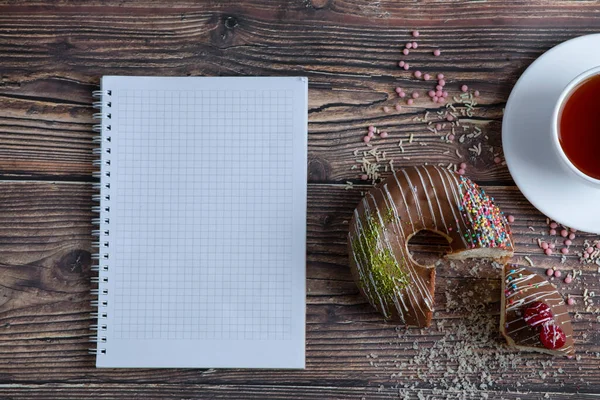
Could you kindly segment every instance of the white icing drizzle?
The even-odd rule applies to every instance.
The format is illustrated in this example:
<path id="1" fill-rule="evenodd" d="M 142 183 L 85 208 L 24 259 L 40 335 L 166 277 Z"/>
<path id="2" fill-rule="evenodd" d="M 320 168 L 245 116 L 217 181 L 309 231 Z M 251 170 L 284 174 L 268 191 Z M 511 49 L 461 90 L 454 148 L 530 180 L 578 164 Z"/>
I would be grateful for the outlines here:
<path id="1" fill-rule="evenodd" d="M 468 244 L 464 236 L 464 231 L 462 227 L 466 222 L 460 211 L 459 210 L 459 214 L 463 223 L 461 226 L 455 210 L 458 210 L 460 200 L 456 191 L 456 189 L 452 184 L 450 186 L 453 196 L 455 206 L 450 206 L 453 216 L 453 222 L 456 223 L 456 228 L 466 248 Z M 447 178 L 449 183 L 451 173 L 445 169 L 441 169 L 437 168 L 436 171 L 437 171 L 444 188 L 445 195 L 450 204 L 451 198 L 448 192 L 448 186 L 446 182 Z"/>
<path id="2" fill-rule="evenodd" d="M 356 256 L 356 251 L 353 251 L 353 257 L 361 280 L 365 280 L 365 276 L 372 285 L 362 285 L 366 295 L 373 304 L 374 300 L 381 305 L 380 306 L 385 318 L 389 318 L 389 313 L 381 296 L 377 290 L 370 290 L 376 288 L 376 283 L 369 265 L 362 265 Z M 357 209 L 354 213 L 355 226 L 356 236 L 362 235 L 364 231 L 360 217 L 359 217 Z M 362 247 L 362 241 L 357 241 L 364 255 L 368 251 Z M 368 208 L 368 205 L 365 199 L 363 199 L 363 205 Z M 353 243 L 352 238 L 350 236 L 351 243 Z"/>
<path id="3" fill-rule="evenodd" d="M 412 193 L 415 206 L 415 209 L 424 226 L 426 226 L 425 219 L 424 221 L 424 216 L 421 209 L 420 202 L 416 193 L 417 188 L 412 183 L 405 169 L 403 169 L 402 172 L 404 175 L 409 187 L 409 191 Z M 410 208 L 408 208 L 408 209 L 410 213 Z"/>
<path id="4" fill-rule="evenodd" d="M 566 315 L 567 319 L 561 322 L 562 324 L 569 323 L 568 311 L 560 313 L 555 313 L 555 306 L 565 306 L 564 300 L 553 285 L 548 281 L 531 272 L 524 268 L 513 265 L 507 266 L 509 273 L 505 274 L 505 287 L 511 293 L 504 293 L 505 299 L 505 313 L 525 309 L 528 305 L 540 300 L 551 306 L 555 322 L 560 322 L 561 317 Z M 511 336 L 527 328 L 527 325 L 523 325 L 521 317 L 505 323 L 505 330 L 507 335 Z M 539 333 L 537 333 L 525 338 L 520 338 L 518 344 L 523 345 L 529 344 L 538 346 L 539 342 Z M 568 353 L 573 350 L 573 346 L 569 345 L 555 350 L 561 352 Z M 528 294 L 523 297 L 524 290 L 530 290 L 535 293 Z M 565 332 L 566 338 L 571 338 L 572 335 Z M 510 299 L 519 299 L 510 303 Z M 517 324 L 517 326 L 511 329 L 510 326 Z M 532 288 L 532 284 L 537 286 Z"/>
<path id="5" fill-rule="evenodd" d="M 438 231 L 438 228 L 437 219 L 436 219 L 432 204 L 431 199 L 429 195 L 429 188 L 427 187 L 426 186 L 420 171 L 418 167 L 415 168 L 415 169 L 419 178 L 427 203 L 430 213 L 434 226 L 434 230 Z M 433 188 L 433 185 L 430 186 Z"/>
<path id="6" fill-rule="evenodd" d="M 470 231 L 471 222 L 461 210 L 463 192 L 457 175 L 445 169 L 432 166 L 414 167 L 412 179 L 406 168 L 392 173 L 393 181 L 369 192 L 362 200 L 363 212 L 354 211 L 354 229 L 349 235 L 349 242 L 360 247 L 354 250 L 353 258 L 364 292 L 371 304 L 377 304 L 387 320 L 392 314 L 390 307 L 394 307 L 402 320 L 406 321 L 409 316 L 411 322 L 426 321 L 429 311 L 433 311 L 434 300 L 431 285 L 427 277 L 427 267 L 421 266 L 413 260 L 409 253 L 407 239 L 422 229 L 429 229 L 444 233 L 452 237 L 460 236 L 465 249 L 472 248 L 464 236 Z M 360 240 L 371 226 L 366 227 L 361 218 L 372 218 L 379 230 L 374 250 L 389 253 L 402 271 L 408 275 L 409 285 L 399 285 L 389 293 L 379 293 L 380 282 L 374 277 L 370 260 L 356 255 L 359 251 L 363 254 L 370 254 L 368 249 L 363 248 L 365 242 Z M 406 192 L 411 191 L 413 204 L 409 203 L 410 195 Z M 455 230 L 451 235 L 448 231 L 448 226 Z M 430 195 L 435 196 L 436 205 L 434 205 Z M 390 276 L 398 284 L 397 277 Z M 400 193 L 393 194 L 394 189 Z M 421 205 L 426 201 L 427 207 Z M 434 182 L 438 177 L 440 182 Z"/>
<path id="7" fill-rule="evenodd" d="M 410 261 L 410 255 L 408 254 L 407 243 L 400 239 L 408 237 L 403 228 L 401 218 L 397 211 L 395 203 L 386 185 L 383 185 L 383 191 L 385 194 L 383 200 L 387 208 L 393 210 L 394 218 L 392 225 L 400 234 L 395 236 L 404 264 L 398 264 L 405 266 L 408 270 L 410 278 L 418 290 L 418 297 L 413 291 L 412 285 L 409 285 L 405 290 L 409 293 L 412 300 L 411 304 L 416 304 L 421 312 L 423 312 L 419 299 L 424 299 L 427 309 L 433 311 L 433 298 L 431 294 L 420 275 L 417 272 L 414 266 Z M 413 232 L 414 230 L 414 223 L 413 225 Z"/>

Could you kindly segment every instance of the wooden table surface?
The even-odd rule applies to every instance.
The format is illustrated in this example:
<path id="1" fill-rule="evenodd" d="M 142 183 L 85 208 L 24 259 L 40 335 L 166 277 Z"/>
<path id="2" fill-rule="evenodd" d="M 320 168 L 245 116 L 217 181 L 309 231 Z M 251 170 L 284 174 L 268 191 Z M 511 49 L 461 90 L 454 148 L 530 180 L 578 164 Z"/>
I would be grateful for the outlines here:
<path id="1" fill-rule="evenodd" d="M 233 398 L 438 399 L 442 398 L 537 399 L 588 399 L 600 393 L 600 337 L 595 298 L 584 304 L 583 292 L 600 292 L 596 266 L 581 264 L 575 253 L 596 236 L 579 233 L 564 264 L 557 255 L 545 256 L 535 243 L 549 233 L 546 219 L 517 190 L 505 165 L 493 163 L 494 153 L 501 155 L 501 118 L 509 92 L 524 69 L 546 50 L 567 39 L 596 32 L 600 27 L 599 1 L 547 0 L 439 0 L 262 0 L 253 2 L 181 1 L 32 1 L 2 1 L 0 7 L 0 398 Z M 94 356 L 88 355 L 90 315 L 90 248 L 92 177 L 92 92 L 104 74 L 189 76 L 248 75 L 305 75 L 310 78 L 309 120 L 307 369 L 302 371 L 94 369 Z M 388 130 L 390 137 L 373 141 L 397 167 L 426 163 L 468 163 L 467 174 L 487 189 L 507 214 L 515 215 L 516 262 L 529 256 L 539 274 L 554 266 L 565 275 L 576 268 L 583 273 L 570 284 L 555 280 L 562 293 L 574 297 L 573 314 L 578 358 L 570 360 L 507 350 L 498 332 L 500 283 L 497 270 L 487 263 L 456 265 L 443 261 L 438 268 L 435 324 L 428 330 L 407 330 L 384 322 L 360 296 L 349 272 L 346 240 L 348 219 L 369 182 L 361 182 L 354 151 L 370 150 L 361 141 L 370 124 Z M 435 118 L 437 106 L 420 98 L 415 106 L 387 113 L 381 108 L 397 104 L 396 86 L 423 94 L 432 86 L 397 68 L 401 49 L 415 27 L 420 30 L 419 49 L 404 57 L 416 70 L 445 74 L 452 97 L 463 83 L 481 92 L 472 118 L 460 118 L 469 131 L 477 126 L 483 134 L 448 144 L 428 130 L 427 123 L 419 120 L 427 110 Z M 421 237 L 412 250 L 430 258 L 440 256 L 436 238 Z M 473 157 L 468 148 L 481 142 L 483 154 Z M 435 47 L 443 51 L 439 58 L 430 53 Z M 403 139 L 404 154 L 397 144 Z M 355 185 L 346 191 L 347 180 Z M 415 142 L 407 144 L 411 132 Z"/>

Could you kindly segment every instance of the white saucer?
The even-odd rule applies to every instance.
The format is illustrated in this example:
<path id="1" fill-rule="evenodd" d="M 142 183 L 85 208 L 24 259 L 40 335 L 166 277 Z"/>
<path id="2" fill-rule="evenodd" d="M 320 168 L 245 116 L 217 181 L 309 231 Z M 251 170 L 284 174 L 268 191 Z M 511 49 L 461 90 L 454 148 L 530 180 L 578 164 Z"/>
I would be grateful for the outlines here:
<path id="1" fill-rule="evenodd" d="M 528 200 L 538 209 L 548 217 L 566 226 L 583 231 L 600 234 L 600 189 L 572 172 L 558 157 L 551 140 L 551 123 L 553 109 L 563 88 L 576 76 L 587 70 L 600 65 L 600 33 L 572 39 L 553 48 L 534 61 L 520 78 L 513 89 L 506 105 L 502 127 L 502 139 L 505 158 L 510 172 L 516 184 Z"/>

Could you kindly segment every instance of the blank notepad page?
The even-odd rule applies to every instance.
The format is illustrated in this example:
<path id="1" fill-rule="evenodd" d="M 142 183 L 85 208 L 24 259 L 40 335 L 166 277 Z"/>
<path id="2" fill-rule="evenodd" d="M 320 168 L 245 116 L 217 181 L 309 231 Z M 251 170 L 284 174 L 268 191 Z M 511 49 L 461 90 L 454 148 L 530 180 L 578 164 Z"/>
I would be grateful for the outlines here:
<path id="1" fill-rule="evenodd" d="M 110 103 L 110 118 L 103 118 L 103 149 L 103 167 L 102 188 L 102 206 L 109 205 L 108 222 L 103 217 L 101 230 L 110 230 L 107 258 L 103 262 L 109 268 L 99 273 L 107 278 L 105 331 L 98 334 L 105 339 L 98 344 L 97 367 L 216 367 L 303 368 L 305 359 L 305 273 L 307 134 L 307 78 L 169 78 L 108 76 L 102 79 L 102 89 Z"/>

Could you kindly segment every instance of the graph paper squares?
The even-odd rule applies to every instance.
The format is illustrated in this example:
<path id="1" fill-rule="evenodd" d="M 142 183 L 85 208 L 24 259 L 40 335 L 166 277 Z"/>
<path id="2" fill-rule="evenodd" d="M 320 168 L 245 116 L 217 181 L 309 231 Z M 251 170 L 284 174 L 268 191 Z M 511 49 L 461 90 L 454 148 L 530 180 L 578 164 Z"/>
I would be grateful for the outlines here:
<path id="1" fill-rule="evenodd" d="M 207 90 L 185 91 L 153 90 L 121 90 L 116 97 L 116 118 L 121 129 L 113 134 L 114 140 L 112 159 L 115 176 L 112 182 L 113 199 L 111 252 L 115 255 L 116 287 L 114 315 L 116 339 L 287 339 L 291 332 L 291 294 L 292 274 L 290 261 L 292 244 L 291 219 L 293 200 L 290 178 L 292 171 L 292 93 L 288 90 Z"/>

